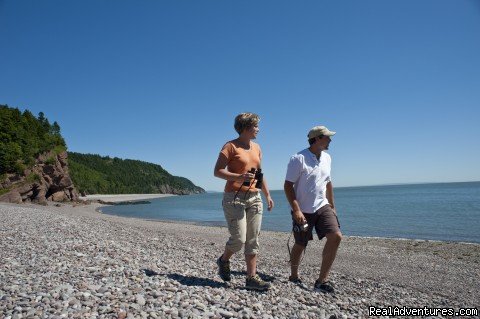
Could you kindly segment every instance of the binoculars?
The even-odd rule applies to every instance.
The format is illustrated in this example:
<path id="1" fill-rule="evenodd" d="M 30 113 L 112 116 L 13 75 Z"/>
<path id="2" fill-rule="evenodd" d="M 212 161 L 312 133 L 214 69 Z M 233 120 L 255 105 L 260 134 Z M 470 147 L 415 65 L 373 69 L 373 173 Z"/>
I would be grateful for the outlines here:
<path id="1" fill-rule="evenodd" d="M 263 174 L 260 168 L 259 169 L 251 168 L 252 169 L 248 172 L 255 175 L 253 179 L 256 180 L 255 188 L 260 189 L 262 188 L 263 184 Z M 245 186 L 250 186 L 251 182 L 252 181 L 246 181 L 242 184 Z"/>

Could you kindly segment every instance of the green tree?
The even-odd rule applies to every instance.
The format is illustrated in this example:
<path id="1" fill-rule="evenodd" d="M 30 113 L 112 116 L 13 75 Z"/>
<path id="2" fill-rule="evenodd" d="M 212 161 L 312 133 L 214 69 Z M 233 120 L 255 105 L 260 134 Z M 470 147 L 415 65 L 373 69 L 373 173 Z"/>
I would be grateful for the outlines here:
<path id="1" fill-rule="evenodd" d="M 0 172 L 3 173 L 8 172 L 12 172 L 16 171 L 16 164 L 22 157 L 22 151 L 20 145 L 14 142 L 10 142 L 4 143 L 0 142 Z"/>
<path id="2" fill-rule="evenodd" d="M 56 149 L 66 149 L 66 145 L 64 140 L 60 133 L 60 126 L 55 121 L 53 125 L 49 125 L 49 120 L 45 117 L 44 113 L 40 112 L 37 119 L 28 109 L 21 113 L 17 108 L 12 108 L 6 105 L 0 105 L 0 175 L 10 172 L 21 172 L 26 167 L 33 165 L 37 156 L 41 153 Z"/>
<path id="3" fill-rule="evenodd" d="M 60 127 L 59 125 L 55 120 L 51 127 L 50 132 L 51 134 L 56 135 L 60 135 Z"/>

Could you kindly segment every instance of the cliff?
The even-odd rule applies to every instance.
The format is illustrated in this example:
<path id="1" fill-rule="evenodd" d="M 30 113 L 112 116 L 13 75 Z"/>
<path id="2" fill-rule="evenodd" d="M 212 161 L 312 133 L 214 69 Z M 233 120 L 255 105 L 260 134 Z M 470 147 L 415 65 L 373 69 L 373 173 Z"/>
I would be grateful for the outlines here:
<path id="1" fill-rule="evenodd" d="M 33 166 L 24 170 L 23 174 L 13 173 L 8 173 L 2 182 L 0 182 L 0 192 L 4 193 L 0 197 L 0 201 L 16 203 L 30 202 L 44 204 L 48 201 L 53 201 L 57 202 L 78 200 L 78 193 L 74 186 L 69 174 L 69 170 L 66 151 L 56 154 L 53 150 L 42 154 L 37 157 Z"/>

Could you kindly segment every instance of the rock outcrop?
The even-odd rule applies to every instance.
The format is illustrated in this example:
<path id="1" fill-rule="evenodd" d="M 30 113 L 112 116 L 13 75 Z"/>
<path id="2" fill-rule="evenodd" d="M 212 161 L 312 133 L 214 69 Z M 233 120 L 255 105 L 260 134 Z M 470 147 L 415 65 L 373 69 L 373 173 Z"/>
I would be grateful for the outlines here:
<path id="1" fill-rule="evenodd" d="M 78 193 L 69 175 L 67 156 L 67 152 L 63 152 L 57 155 L 53 152 L 49 152 L 39 156 L 36 160 L 36 163 L 33 168 L 27 169 L 23 172 L 23 175 L 13 174 L 7 174 L 7 178 L 0 183 L 0 190 L 8 190 L 8 192 L 0 196 L 0 201 L 16 203 L 31 202 L 42 204 L 47 204 L 48 201 L 58 202 L 67 201 L 74 201 L 78 200 Z"/>
<path id="2" fill-rule="evenodd" d="M 204 192 L 204 190 L 198 187 L 197 187 L 193 189 L 181 189 L 170 186 L 172 185 L 164 184 L 164 185 L 160 185 L 158 188 L 158 193 L 163 194 L 188 195 L 205 193 Z"/>

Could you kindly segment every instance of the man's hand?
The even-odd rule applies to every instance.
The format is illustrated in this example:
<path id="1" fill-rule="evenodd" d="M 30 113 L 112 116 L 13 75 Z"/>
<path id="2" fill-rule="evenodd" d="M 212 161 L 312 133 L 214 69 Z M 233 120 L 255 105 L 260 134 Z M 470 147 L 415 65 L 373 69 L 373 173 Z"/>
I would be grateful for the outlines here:
<path id="1" fill-rule="evenodd" d="M 307 223 L 307 221 L 302 212 L 300 211 L 294 211 L 293 213 L 293 217 L 295 221 L 298 225 L 302 225 Z"/>
<path id="2" fill-rule="evenodd" d="M 332 205 L 330 203 L 330 206 L 336 216 L 337 216 L 336 208 Z"/>

